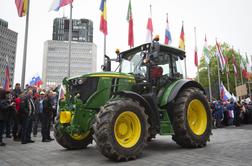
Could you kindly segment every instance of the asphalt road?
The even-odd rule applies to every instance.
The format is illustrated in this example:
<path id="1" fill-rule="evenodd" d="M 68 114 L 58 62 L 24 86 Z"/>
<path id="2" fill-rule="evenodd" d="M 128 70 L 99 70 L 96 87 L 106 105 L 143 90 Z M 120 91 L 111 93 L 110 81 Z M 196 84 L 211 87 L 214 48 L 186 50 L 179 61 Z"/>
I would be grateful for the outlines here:
<path id="1" fill-rule="evenodd" d="M 87 149 L 71 151 L 63 148 L 54 141 L 47 143 L 43 143 L 40 136 L 33 138 L 36 142 L 31 144 L 22 145 L 20 142 L 13 142 L 12 139 L 4 139 L 8 146 L 0 147 L 0 166 L 84 166 L 107 165 L 115 165 L 124 166 L 128 165 L 135 166 L 169 166 L 167 165 L 176 166 L 185 166 L 189 165 L 198 166 L 203 166 L 207 165 L 216 166 L 252 166 L 252 125 L 244 125 L 240 127 L 230 127 L 219 129 L 214 129 L 211 138 L 211 140 L 205 148 L 195 149 L 186 149 L 182 148 L 172 141 L 171 136 L 159 136 L 147 146 L 142 155 L 136 160 L 117 163 L 109 160 L 100 154 L 94 143 L 87 148 Z"/>

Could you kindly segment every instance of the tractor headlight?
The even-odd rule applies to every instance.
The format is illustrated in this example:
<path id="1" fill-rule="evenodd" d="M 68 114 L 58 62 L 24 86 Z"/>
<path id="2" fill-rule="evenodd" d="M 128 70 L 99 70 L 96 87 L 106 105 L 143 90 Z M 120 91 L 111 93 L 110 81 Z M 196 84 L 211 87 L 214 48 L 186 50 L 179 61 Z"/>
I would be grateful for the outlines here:
<path id="1" fill-rule="evenodd" d="M 60 123 L 66 124 L 64 123 L 70 123 L 72 115 L 73 114 L 69 111 L 64 111 L 60 112 Z"/>

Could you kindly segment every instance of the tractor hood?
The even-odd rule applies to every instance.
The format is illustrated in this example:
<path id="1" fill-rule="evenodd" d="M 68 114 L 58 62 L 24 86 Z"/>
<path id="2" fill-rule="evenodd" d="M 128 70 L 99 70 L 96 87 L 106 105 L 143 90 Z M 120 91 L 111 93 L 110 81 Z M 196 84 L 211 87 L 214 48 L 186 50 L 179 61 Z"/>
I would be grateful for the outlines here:
<path id="1" fill-rule="evenodd" d="M 86 77 L 86 78 L 91 77 L 102 77 L 117 78 L 121 78 L 134 80 L 135 79 L 133 75 L 119 72 L 94 72 L 96 73 L 91 73 L 80 76 L 74 77 L 72 77 L 66 80 L 69 80 L 67 81 L 72 80 L 77 78 L 81 78 Z"/>

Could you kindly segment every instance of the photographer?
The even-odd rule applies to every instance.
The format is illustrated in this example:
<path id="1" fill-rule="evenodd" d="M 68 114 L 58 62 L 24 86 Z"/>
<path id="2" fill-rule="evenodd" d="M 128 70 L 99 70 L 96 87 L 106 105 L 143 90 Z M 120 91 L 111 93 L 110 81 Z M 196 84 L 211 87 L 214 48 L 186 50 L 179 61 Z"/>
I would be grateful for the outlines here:
<path id="1" fill-rule="evenodd" d="M 4 89 L 0 88 L 0 146 L 5 146 L 6 144 L 2 142 L 2 137 L 4 129 L 4 124 L 6 120 L 6 114 L 10 106 L 11 107 L 11 105 L 9 105 L 8 101 L 6 97 L 6 91 Z"/>

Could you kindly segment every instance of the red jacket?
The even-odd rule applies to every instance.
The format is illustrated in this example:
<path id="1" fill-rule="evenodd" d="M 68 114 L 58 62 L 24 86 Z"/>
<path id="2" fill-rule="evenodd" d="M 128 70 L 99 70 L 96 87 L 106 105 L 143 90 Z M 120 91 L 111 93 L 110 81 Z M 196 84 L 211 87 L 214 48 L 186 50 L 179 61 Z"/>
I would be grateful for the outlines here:
<path id="1" fill-rule="evenodd" d="M 20 111 L 20 105 L 21 101 L 20 97 L 19 97 L 15 99 L 16 106 L 16 110 L 19 111 Z"/>

